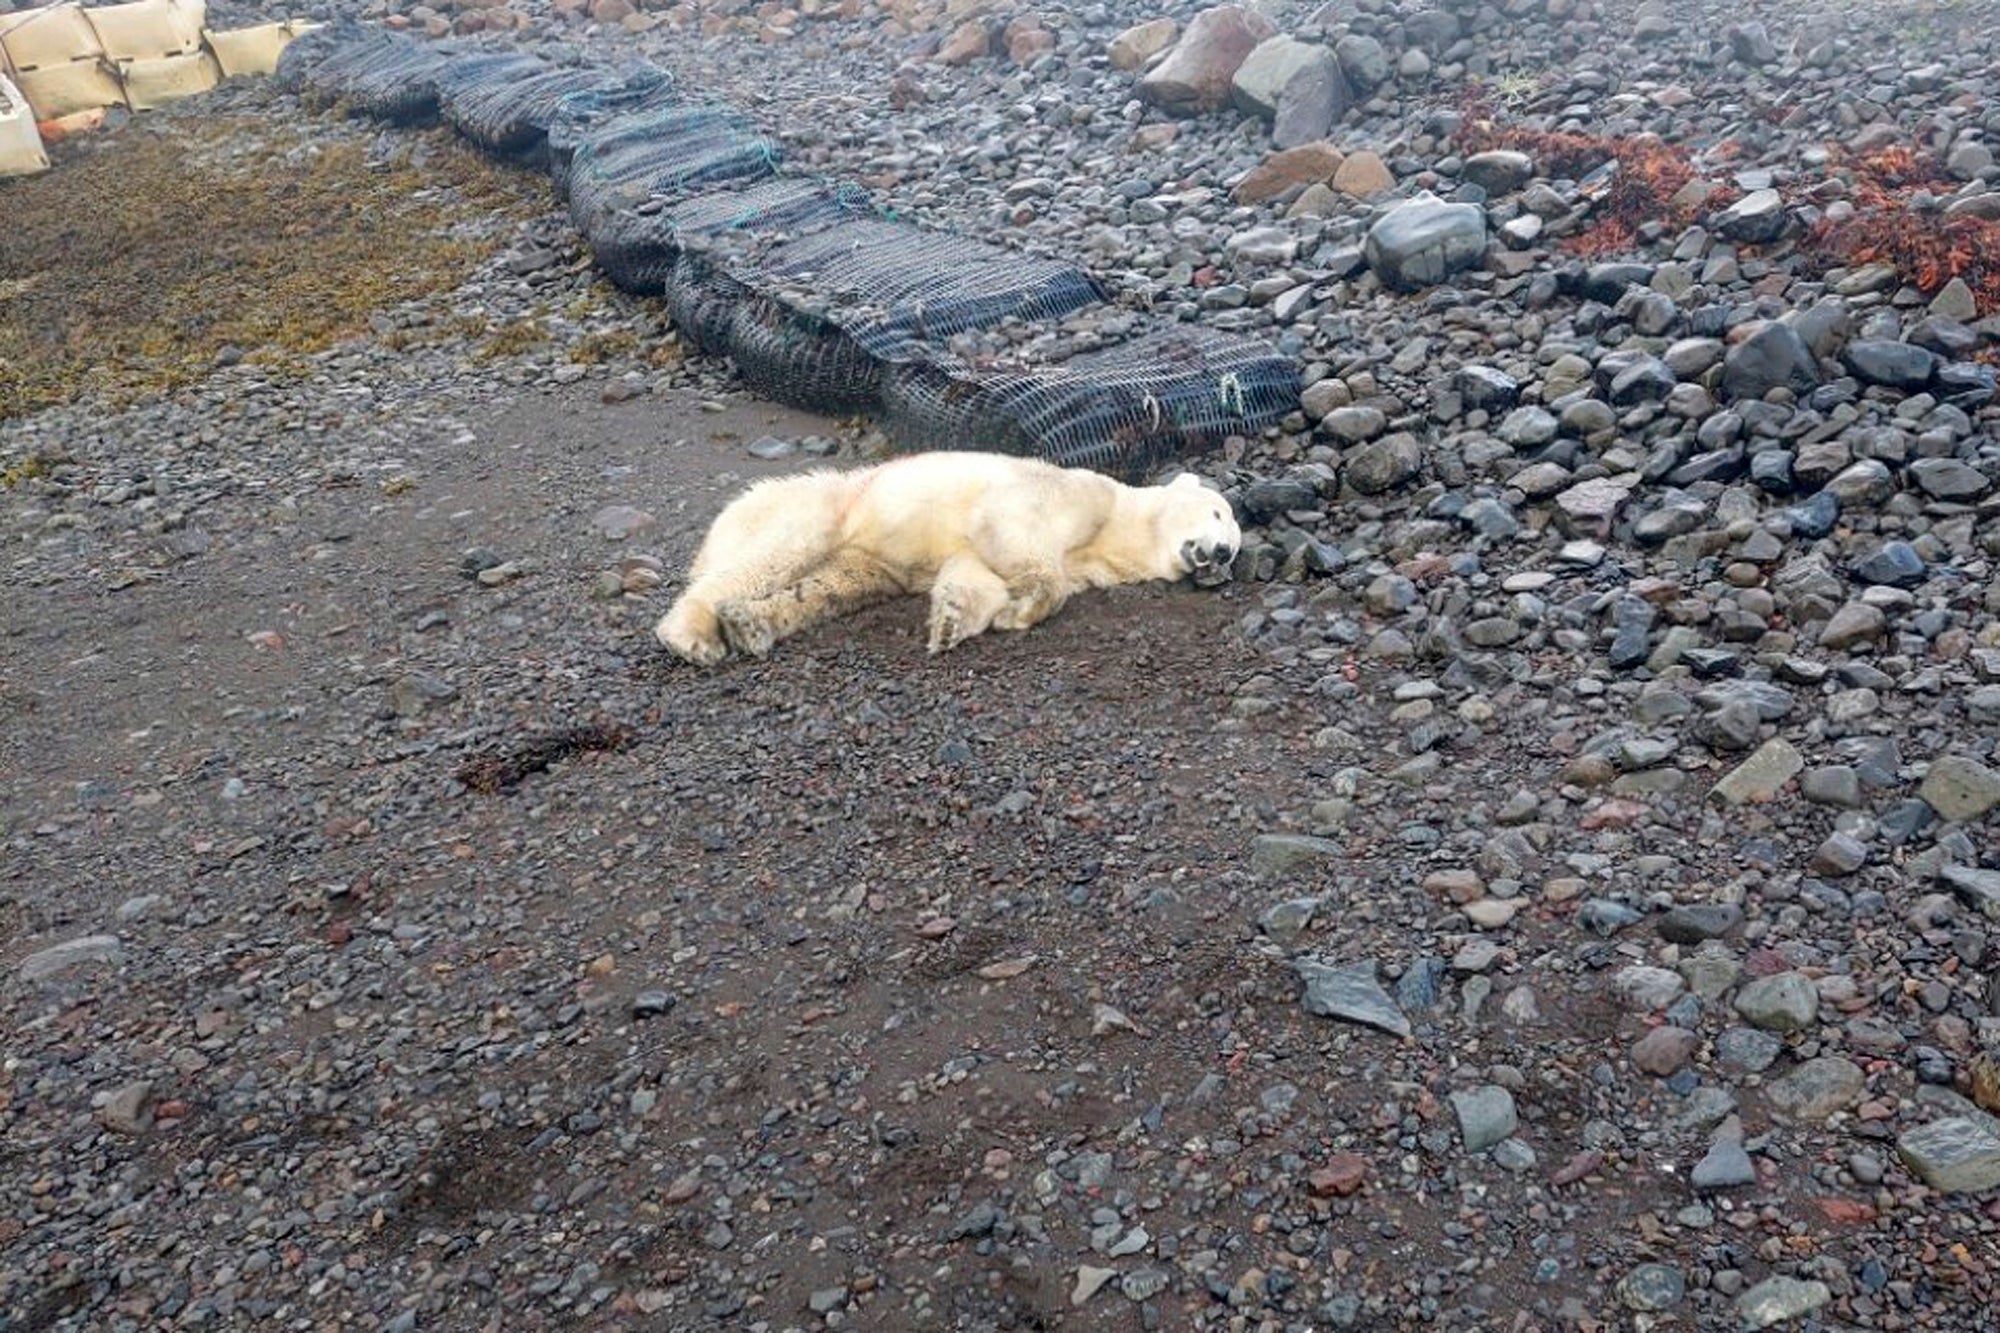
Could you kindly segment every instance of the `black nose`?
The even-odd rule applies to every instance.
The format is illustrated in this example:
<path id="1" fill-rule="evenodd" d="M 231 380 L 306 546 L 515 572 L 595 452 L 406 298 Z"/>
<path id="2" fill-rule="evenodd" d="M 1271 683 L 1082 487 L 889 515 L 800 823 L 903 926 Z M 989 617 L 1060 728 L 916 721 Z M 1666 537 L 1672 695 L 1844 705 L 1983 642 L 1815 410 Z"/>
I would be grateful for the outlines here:
<path id="1" fill-rule="evenodd" d="M 1234 549 L 1226 543 L 1217 545 L 1213 550 L 1213 562 L 1219 565 L 1228 563 L 1233 559 Z"/>

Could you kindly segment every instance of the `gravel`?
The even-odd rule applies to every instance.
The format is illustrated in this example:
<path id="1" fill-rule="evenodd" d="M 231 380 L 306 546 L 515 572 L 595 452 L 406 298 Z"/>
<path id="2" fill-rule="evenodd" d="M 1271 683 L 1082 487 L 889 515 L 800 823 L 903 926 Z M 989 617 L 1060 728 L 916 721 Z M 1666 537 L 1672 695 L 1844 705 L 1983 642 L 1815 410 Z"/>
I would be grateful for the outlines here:
<path id="1" fill-rule="evenodd" d="M 1306 389 L 1293 419 L 1194 464 L 1239 506 L 1246 548 L 1224 587 L 1087 595 L 1046 625 L 926 664 L 915 607 L 891 604 L 712 675 L 666 663 L 647 637 L 710 516 L 749 479 L 873 457 L 876 435 L 747 400 L 722 365 L 682 355 L 662 310 L 603 288 L 553 198 L 466 209 L 441 182 L 436 213 L 470 275 L 450 290 L 384 294 L 362 332 L 274 364 L 240 347 L 188 383 L 120 405 L 88 394 L 0 424 L 0 616 L 15 654 L 0 675 L 0 1019 L 13 1037 L 0 1070 L 0 1320 L 38 1328 L 1447 1328 L 1676 1325 L 1979 1329 L 2000 1296 L 2000 986 L 1999 421 L 1991 364 L 2000 329 L 1980 272 L 1940 287 L 1817 241 L 1886 188 L 1900 229 L 1999 215 L 1991 6 L 1907 13 L 1829 5 L 1284 4 L 1197 23 L 1200 8 L 899 6 L 418 8 L 389 0 L 396 22 L 553 52 L 649 56 L 755 115 L 803 169 L 865 181 L 897 214 L 1091 264 L 1119 298 L 1063 327 L 969 335 L 961 351 L 1091 346 L 1138 310 L 1263 337 L 1297 360 Z M 439 137 L 310 114 L 269 88 L 242 84 L 58 150 L 58 161 L 230 112 L 250 170 L 259 117 L 415 180 Z M 1640 202 L 1547 134 L 1663 143 L 1701 203 Z M 1254 80 L 1176 43 L 1224 27 L 1266 54 Z M 1916 196 L 1865 163 L 1901 148 L 1938 159 Z"/>

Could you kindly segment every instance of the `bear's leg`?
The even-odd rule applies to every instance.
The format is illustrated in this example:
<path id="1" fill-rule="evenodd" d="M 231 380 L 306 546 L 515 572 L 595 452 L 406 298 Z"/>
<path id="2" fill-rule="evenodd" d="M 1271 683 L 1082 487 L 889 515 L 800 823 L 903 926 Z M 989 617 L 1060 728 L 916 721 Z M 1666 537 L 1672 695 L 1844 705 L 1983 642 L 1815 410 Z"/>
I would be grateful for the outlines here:
<path id="1" fill-rule="evenodd" d="M 1070 581 L 1059 567 L 1040 562 L 1023 562 L 1001 573 L 1008 595 L 1004 604 L 996 613 L 992 623 L 995 628 L 1012 631 L 1025 630 L 1053 615 L 1065 605 L 1073 589 Z"/>
<path id="2" fill-rule="evenodd" d="M 657 640 L 677 655 L 700 666 L 716 665 L 727 656 L 730 647 L 717 611 L 726 604 L 765 597 L 798 580 L 824 561 L 833 542 L 839 477 L 811 474 L 763 484 L 730 503 L 714 521 L 691 568 L 689 585 L 654 629 Z"/>
<path id="3" fill-rule="evenodd" d="M 928 650 L 932 655 L 948 650 L 986 630 L 1009 598 L 1006 584 L 975 555 L 959 554 L 946 561 L 931 585 Z"/>
<path id="4" fill-rule="evenodd" d="M 843 548 L 795 582 L 760 597 L 732 600 L 717 607 L 724 639 L 745 655 L 761 658 L 775 643 L 813 624 L 847 614 L 906 590 L 889 569 L 864 552 Z"/>
<path id="5" fill-rule="evenodd" d="M 1049 549 L 1046 524 L 1011 496 L 1006 502 L 991 505 L 979 515 L 973 531 L 973 552 L 1005 586 L 1006 597 L 991 619 L 992 628 L 1023 631 L 1053 614 L 1063 606 L 1077 586 L 1066 569 L 1061 551 Z"/>

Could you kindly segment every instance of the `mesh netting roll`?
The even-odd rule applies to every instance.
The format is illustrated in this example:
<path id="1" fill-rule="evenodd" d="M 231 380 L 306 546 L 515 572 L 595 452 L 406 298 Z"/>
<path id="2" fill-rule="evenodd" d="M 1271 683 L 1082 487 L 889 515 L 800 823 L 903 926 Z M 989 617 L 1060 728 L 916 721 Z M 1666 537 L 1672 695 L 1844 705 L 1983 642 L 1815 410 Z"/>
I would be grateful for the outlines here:
<path id="1" fill-rule="evenodd" d="M 653 198 L 681 198 L 721 183 L 774 175 L 779 151 L 740 114 L 725 106 L 652 109 L 619 117 L 583 137 L 572 152 L 567 170 L 570 212 L 575 225 L 588 238 L 594 236 L 598 222 L 616 210 L 630 210 Z"/>
<path id="2" fill-rule="evenodd" d="M 570 163 L 578 146 L 590 135 L 627 116 L 649 109 L 666 109 L 676 103 L 672 76 L 656 66 L 642 63 L 622 71 L 615 80 L 600 88 L 570 93 L 558 99 L 545 130 L 548 169 L 559 193 L 567 195 Z"/>
<path id="3" fill-rule="evenodd" d="M 612 77 L 600 69 L 555 67 L 529 56 L 520 63 L 467 71 L 462 77 L 454 65 L 440 77 L 440 107 L 442 116 L 463 134 L 492 153 L 516 156 L 530 154 L 544 146 L 549 126 L 559 104 L 570 95 L 594 91 L 605 85 Z"/>
<path id="4" fill-rule="evenodd" d="M 748 289 L 700 254 L 683 250 L 676 259 L 666 286 L 665 297 L 670 319 L 684 342 L 694 351 L 713 356 L 728 355 L 730 318 L 736 306 L 751 295 Z"/>
<path id="5" fill-rule="evenodd" d="M 286 43 L 274 68 L 272 76 L 274 86 L 281 91 L 295 94 L 304 90 L 309 72 L 338 52 L 368 38 L 368 32 L 352 19 L 340 19 L 304 32 Z"/>
<path id="6" fill-rule="evenodd" d="M 776 401 L 802 409 L 836 414 L 869 411 L 878 406 L 885 364 L 862 347 L 835 322 L 753 292 L 735 304 L 728 321 L 727 352 L 748 385 Z"/>
<path id="7" fill-rule="evenodd" d="M 877 405 L 888 366 L 926 355 L 956 333 L 999 326 L 1010 320 L 1052 319 L 1102 299 L 1102 290 L 1091 277 L 1070 265 L 1022 256 L 970 239 L 873 216 L 839 220 L 805 236 L 727 249 L 718 261 L 755 296 L 739 305 L 729 324 L 727 351 L 752 387 L 788 405 L 831 413 L 869 410 Z"/>
<path id="8" fill-rule="evenodd" d="M 860 218 L 775 247 L 753 261 L 755 272 L 737 271 L 754 286 L 844 330 L 872 355 L 889 362 L 904 359 L 922 345 L 940 343 L 964 331 L 995 328 L 1011 320 L 1052 320 L 1105 299 L 1103 287 L 1075 265 L 1024 255 L 970 238 L 882 218 Z"/>
<path id="9" fill-rule="evenodd" d="M 617 209 L 601 216 L 590 239 L 594 260 L 616 286 L 635 294 L 656 295 L 666 290 L 682 248 L 736 231 L 758 236 L 803 234 L 828 226 L 869 206 L 867 195 L 809 179 L 779 177 L 712 191 L 679 202 L 650 201 L 633 209 Z"/>
<path id="10" fill-rule="evenodd" d="M 1296 363 L 1262 343 L 1197 328 L 1176 328 L 1052 366 L 994 371 L 978 371 L 950 358 L 925 359 L 898 367 L 882 386 L 884 432 L 903 450 L 967 448 L 1031 456 L 1137 479 L 1175 457 L 1216 447 L 1229 436 L 1262 430 L 1298 407 L 1299 381 Z"/>
<path id="11" fill-rule="evenodd" d="M 438 101 L 437 76 L 453 58 L 452 49 L 392 33 L 373 33 L 328 54 L 304 72 L 304 89 L 319 99 L 343 104 L 353 113 L 398 124 L 415 124 L 435 117 Z"/>

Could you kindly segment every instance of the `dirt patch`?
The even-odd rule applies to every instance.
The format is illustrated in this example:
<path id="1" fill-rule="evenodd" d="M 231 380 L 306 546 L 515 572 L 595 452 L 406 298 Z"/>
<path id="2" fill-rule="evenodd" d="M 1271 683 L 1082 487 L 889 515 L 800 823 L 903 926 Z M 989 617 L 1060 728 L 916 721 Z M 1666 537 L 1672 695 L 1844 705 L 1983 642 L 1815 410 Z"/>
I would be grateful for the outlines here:
<path id="1" fill-rule="evenodd" d="M 506 233 L 495 221 L 547 204 L 547 189 L 534 176 L 495 165 L 440 130 L 391 162 L 372 160 L 364 139 L 306 141 L 297 131 L 244 117 L 179 121 L 163 116 L 86 143 L 49 173 L 14 184 L 7 194 L 6 270 L 0 277 L 0 420 L 95 392 L 118 404 L 189 384 L 226 356 L 275 361 L 320 350 L 368 329 L 370 316 L 393 305 L 453 289 L 499 247 Z"/>
<path id="2" fill-rule="evenodd" d="M 529 775 L 544 772 L 557 763 L 577 754 L 621 750 L 633 741 L 632 729 L 613 723 L 597 722 L 534 734 L 500 752 L 479 756 L 462 765 L 455 776 L 469 789 L 484 794 L 496 794 L 514 789 Z"/>

